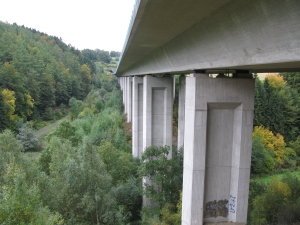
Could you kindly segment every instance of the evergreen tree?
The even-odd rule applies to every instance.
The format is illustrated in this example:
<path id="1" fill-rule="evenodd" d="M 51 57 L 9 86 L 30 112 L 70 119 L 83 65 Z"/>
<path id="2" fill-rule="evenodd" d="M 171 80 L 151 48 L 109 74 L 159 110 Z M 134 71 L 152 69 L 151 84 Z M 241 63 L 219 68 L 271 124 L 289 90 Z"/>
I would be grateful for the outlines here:
<path id="1" fill-rule="evenodd" d="M 255 93 L 254 112 L 254 126 L 265 125 L 264 123 L 265 121 L 266 103 L 267 103 L 266 99 L 266 95 L 265 90 L 263 84 L 259 79 L 257 76 L 255 79 Z"/>
<path id="2" fill-rule="evenodd" d="M 296 89 L 299 94 L 300 92 L 300 72 L 288 72 L 284 73 L 280 73 L 280 77 L 281 75 L 291 88 Z"/>

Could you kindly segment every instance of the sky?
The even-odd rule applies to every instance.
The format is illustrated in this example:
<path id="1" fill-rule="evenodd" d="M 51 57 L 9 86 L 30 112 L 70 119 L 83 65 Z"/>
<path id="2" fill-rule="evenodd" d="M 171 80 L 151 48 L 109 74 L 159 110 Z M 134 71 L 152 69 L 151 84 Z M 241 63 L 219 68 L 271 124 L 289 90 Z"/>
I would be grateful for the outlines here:
<path id="1" fill-rule="evenodd" d="M 35 29 L 53 36 L 61 37 L 66 44 L 70 44 L 79 50 L 88 49 L 97 49 L 111 51 L 121 51 L 125 40 L 135 0 L 52 0 L 48 1 L 42 0 L 0 0 L 0 20 L 11 24 L 16 23 L 19 25 Z"/>

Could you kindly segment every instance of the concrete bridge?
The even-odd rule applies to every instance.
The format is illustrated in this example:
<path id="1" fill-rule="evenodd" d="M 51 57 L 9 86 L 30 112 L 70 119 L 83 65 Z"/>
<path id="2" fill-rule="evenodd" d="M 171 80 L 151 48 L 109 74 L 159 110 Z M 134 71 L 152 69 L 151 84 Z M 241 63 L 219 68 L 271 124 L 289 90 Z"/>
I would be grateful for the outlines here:
<path id="1" fill-rule="evenodd" d="M 172 145 L 172 132 L 173 74 L 180 74 L 178 147 L 184 146 L 184 165 L 182 225 L 199 224 L 247 224 L 248 194 L 250 175 L 254 102 L 254 81 L 251 73 L 262 72 L 300 71 L 300 0 L 294 0 L 144 0 L 137 0 L 131 23 L 116 73 L 123 92 L 123 99 L 128 122 L 133 121 L 133 156 L 140 157 L 145 147 L 152 145 Z M 218 74 L 217 78 L 213 78 L 208 74 Z"/>

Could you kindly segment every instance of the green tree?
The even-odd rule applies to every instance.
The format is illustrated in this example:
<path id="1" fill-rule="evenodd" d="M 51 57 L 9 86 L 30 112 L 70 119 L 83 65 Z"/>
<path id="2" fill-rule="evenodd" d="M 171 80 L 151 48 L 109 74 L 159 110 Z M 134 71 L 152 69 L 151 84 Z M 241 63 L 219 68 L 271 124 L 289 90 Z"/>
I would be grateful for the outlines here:
<path id="1" fill-rule="evenodd" d="M 110 63 L 111 59 L 111 58 L 108 51 L 106 51 L 97 49 L 95 50 L 97 54 L 98 61 L 101 61 L 106 63 Z"/>
<path id="2" fill-rule="evenodd" d="M 265 147 L 259 137 L 255 137 L 252 142 L 252 146 L 251 165 L 251 173 L 254 174 L 267 174 L 271 172 L 274 167 L 274 163 L 271 161 L 273 161 L 270 155 L 268 155 L 267 150 L 266 152 Z"/>
<path id="3" fill-rule="evenodd" d="M 49 141 L 53 136 L 55 136 L 59 138 L 67 140 L 71 142 L 73 146 L 77 146 L 81 141 L 79 137 L 77 136 L 76 131 L 76 127 L 66 120 L 63 121 L 59 123 L 59 124 L 53 132 L 49 134 L 47 138 L 48 138 Z"/>
<path id="4" fill-rule="evenodd" d="M 172 159 L 169 159 L 168 156 L 170 152 L 170 148 L 167 146 L 163 147 L 151 146 L 146 148 L 142 156 L 142 160 L 143 162 L 139 168 L 139 175 L 145 179 L 147 179 L 149 182 L 144 183 L 144 189 L 143 194 L 152 201 L 157 203 L 160 209 L 162 209 L 166 202 L 173 204 L 171 205 L 176 205 L 179 199 L 179 192 L 182 188 L 183 164 L 182 151 L 177 151 L 173 148 L 172 155 Z"/>
<path id="5" fill-rule="evenodd" d="M 300 72 L 288 72 L 284 73 L 280 73 L 280 77 L 281 75 L 291 88 L 296 89 L 299 94 L 300 92 Z"/>
<path id="6" fill-rule="evenodd" d="M 76 119 L 78 116 L 81 110 L 82 102 L 77 100 L 73 97 L 69 100 L 69 105 L 70 109 L 69 111 L 71 119 L 72 120 Z"/>
<path id="7" fill-rule="evenodd" d="M 257 76 L 255 79 L 255 93 L 254 112 L 254 126 L 258 126 L 266 124 L 265 123 L 266 105 L 266 95 L 265 90 L 263 84 L 259 79 Z"/>
<path id="8" fill-rule="evenodd" d="M 39 106 L 40 110 L 44 112 L 44 110 L 48 107 L 53 107 L 55 103 L 55 83 L 52 75 L 50 74 L 44 74 L 41 78 L 41 85 L 43 88 L 41 89 L 40 96 L 40 102 Z"/>

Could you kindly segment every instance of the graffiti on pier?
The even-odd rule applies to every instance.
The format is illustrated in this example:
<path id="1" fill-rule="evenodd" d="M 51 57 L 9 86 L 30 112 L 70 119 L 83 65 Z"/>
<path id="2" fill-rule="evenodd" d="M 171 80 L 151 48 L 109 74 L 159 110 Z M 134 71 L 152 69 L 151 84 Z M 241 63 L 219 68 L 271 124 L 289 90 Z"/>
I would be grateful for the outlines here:
<path id="1" fill-rule="evenodd" d="M 229 203 L 230 207 L 230 211 L 231 213 L 235 213 L 237 211 L 235 209 L 236 197 L 235 197 L 231 195 L 230 196 L 230 205 Z"/>
<path id="2" fill-rule="evenodd" d="M 227 217 L 228 215 L 228 200 L 226 199 L 222 200 L 220 200 L 218 201 L 214 200 L 214 201 L 207 202 L 205 206 L 204 217 L 208 218 L 209 217 L 219 217 L 217 216 Z"/>

